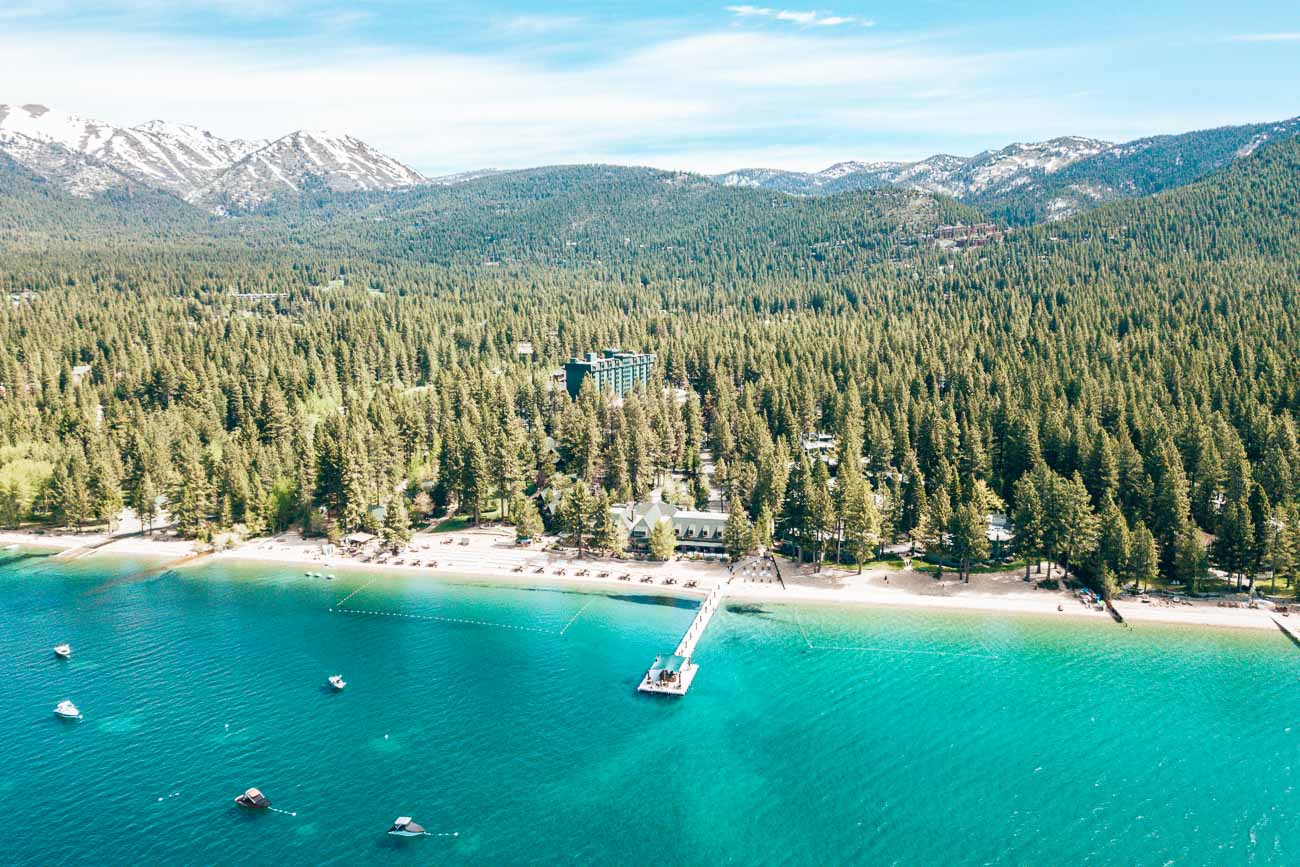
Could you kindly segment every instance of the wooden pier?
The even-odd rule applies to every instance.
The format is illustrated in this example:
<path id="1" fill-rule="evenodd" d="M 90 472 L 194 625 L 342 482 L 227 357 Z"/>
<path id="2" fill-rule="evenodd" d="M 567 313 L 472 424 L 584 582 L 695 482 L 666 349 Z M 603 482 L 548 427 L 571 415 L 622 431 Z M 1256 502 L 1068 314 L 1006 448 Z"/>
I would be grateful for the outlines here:
<path id="1" fill-rule="evenodd" d="M 692 661 L 693 654 L 705 630 L 721 603 L 724 593 L 724 587 L 720 585 L 712 590 L 705 599 L 672 655 L 659 655 L 637 687 L 642 692 L 671 695 L 685 695 L 698 671 L 698 665 Z"/>
<path id="2" fill-rule="evenodd" d="M 1276 615 L 1271 618 L 1280 631 L 1290 639 L 1293 644 L 1300 647 L 1300 637 L 1297 636 L 1295 631 L 1280 620 Z"/>

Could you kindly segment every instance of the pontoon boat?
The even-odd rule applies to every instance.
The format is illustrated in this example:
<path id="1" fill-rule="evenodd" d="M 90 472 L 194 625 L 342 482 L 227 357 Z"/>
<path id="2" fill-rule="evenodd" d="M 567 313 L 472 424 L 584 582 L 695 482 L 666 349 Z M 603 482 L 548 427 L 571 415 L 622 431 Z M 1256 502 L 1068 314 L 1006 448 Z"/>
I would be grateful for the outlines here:
<path id="1" fill-rule="evenodd" d="M 426 833 L 424 828 L 413 821 L 411 817 L 398 817 L 390 828 L 387 833 L 391 835 L 406 837 L 411 837 L 422 836 Z"/>
<path id="2" fill-rule="evenodd" d="M 236 797 L 233 801 L 239 806 L 251 809 L 265 809 L 270 807 L 271 803 L 257 788 L 250 788 L 242 794 Z"/>

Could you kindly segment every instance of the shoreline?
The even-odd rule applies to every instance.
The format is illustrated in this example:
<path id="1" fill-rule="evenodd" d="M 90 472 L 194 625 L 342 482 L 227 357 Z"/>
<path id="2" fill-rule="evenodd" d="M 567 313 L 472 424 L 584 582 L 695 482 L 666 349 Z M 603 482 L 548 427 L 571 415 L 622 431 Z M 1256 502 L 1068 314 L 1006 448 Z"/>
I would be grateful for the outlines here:
<path id="1" fill-rule="evenodd" d="M 751 581 L 732 575 L 724 563 L 693 561 L 648 562 L 611 560 L 516 546 L 511 533 L 477 529 L 457 533 L 415 534 L 403 559 L 420 563 L 366 562 L 340 554 L 328 557 L 321 553 L 322 542 L 290 534 L 261 538 L 193 560 L 193 566 L 212 561 L 236 561 L 258 566 L 282 566 L 314 571 L 335 569 L 429 577 L 444 580 L 468 579 L 502 585 L 601 590 L 621 590 L 699 600 L 718 584 L 727 584 L 726 600 L 912 610 L 947 610 L 1091 620 L 1120 628 L 1107 612 L 1086 607 L 1067 591 L 1039 590 L 1009 572 L 973 576 L 970 585 L 952 581 L 937 582 L 927 573 L 874 569 L 860 574 L 831 570 L 815 573 L 792 569 L 784 584 Z M 1268 610 L 1224 607 L 1202 601 L 1174 605 L 1155 599 L 1148 603 L 1123 597 L 1113 603 L 1127 623 L 1158 623 L 1203 627 L 1279 631 Z M 136 555 L 177 560 L 195 555 L 193 543 L 172 538 L 126 536 L 70 558 L 68 562 L 104 555 Z M 106 541 L 104 534 L 38 534 L 0 531 L 0 550 L 12 544 L 67 552 Z M 620 574 L 630 574 L 630 580 L 617 580 Z"/>

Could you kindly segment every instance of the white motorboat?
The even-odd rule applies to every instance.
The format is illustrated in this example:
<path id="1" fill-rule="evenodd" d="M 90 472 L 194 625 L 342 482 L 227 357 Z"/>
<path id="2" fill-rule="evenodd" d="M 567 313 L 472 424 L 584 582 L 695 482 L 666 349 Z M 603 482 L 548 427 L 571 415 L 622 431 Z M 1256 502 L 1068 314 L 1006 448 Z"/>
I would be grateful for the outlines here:
<path id="1" fill-rule="evenodd" d="M 424 828 L 413 821 L 411 817 L 402 816 L 404 817 L 398 817 L 387 832 L 390 835 L 405 837 L 412 837 L 423 836 L 427 833 Z"/>
<path id="2" fill-rule="evenodd" d="M 334 580 L 335 576 L 335 575 L 331 573 L 325 576 L 327 580 Z"/>
<path id="3" fill-rule="evenodd" d="M 69 659 L 72 654 L 72 650 L 70 644 L 66 643 L 62 643 L 55 646 L 53 649 L 55 655 L 62 659 Z"/>
<path id="4" fill-rule="evenodd" d="M 346 686 L 346 682 L 341 675 L 337 674 L 329 677 L 328 680 L 329 684 L 336 690 L 341 690 Z"/>
<path id="5" fill-rule="evenodd" d="M 69 700 L 62 700 L 56 707 L 54 713 L 58 716 L 65 719 L 81 719 L 82 715 L 78 708 Z"/>
<path id="6" fill-rule="evenodd" d="M 6 551 L 13 551 L 18 550 L 19 546 L 17 543 L 8 545 L 3 549 Z"/>

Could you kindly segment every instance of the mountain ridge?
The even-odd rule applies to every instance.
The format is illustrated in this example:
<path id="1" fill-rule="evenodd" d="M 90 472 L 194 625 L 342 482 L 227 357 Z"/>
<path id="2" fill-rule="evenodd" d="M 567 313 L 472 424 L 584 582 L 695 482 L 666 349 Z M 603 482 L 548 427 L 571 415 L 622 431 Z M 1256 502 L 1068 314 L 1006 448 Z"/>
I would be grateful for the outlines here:
<path id="1" fill-rule="evenodd" d="M 350 135 L 298 130 L 272 140 L 223 139 L 200 127 L 155 119 L 132 127 L 121 127 L 30 103 L 21 105 L 0 104 L 0 151 L 42 177 L 81 197 L 95 196 L 136 183 L 150 186 L 217 213 L 253 209 L 280 195 L 295 194 L 308 187 L 321 187 L 336 192 L 396 189 L 428 182 L 421 174 Z"/>
<path id="2" fill-rule="evenodd" d="M 948 195 L 986 210 L 991 216 L 1013 222 L 1062 219 L 1108 201 L 1156 192 L 1196 180 L 1274 141 L 1300 135 L 1300 116 L 1280 121 L 1206 129 L 1114 143 L 1082 136 L 1062 136 L 1040 142 L 1019 142 L 968 157 L 939 154 L 913 162 L 841 161 L 818 172 L 808 173 L 759 168 L 743 169 L 711 176 L 716 182 L 730 186 L 750 186 L 798 195 L 825 195 L 884 186 L 900 186 Z"/>

